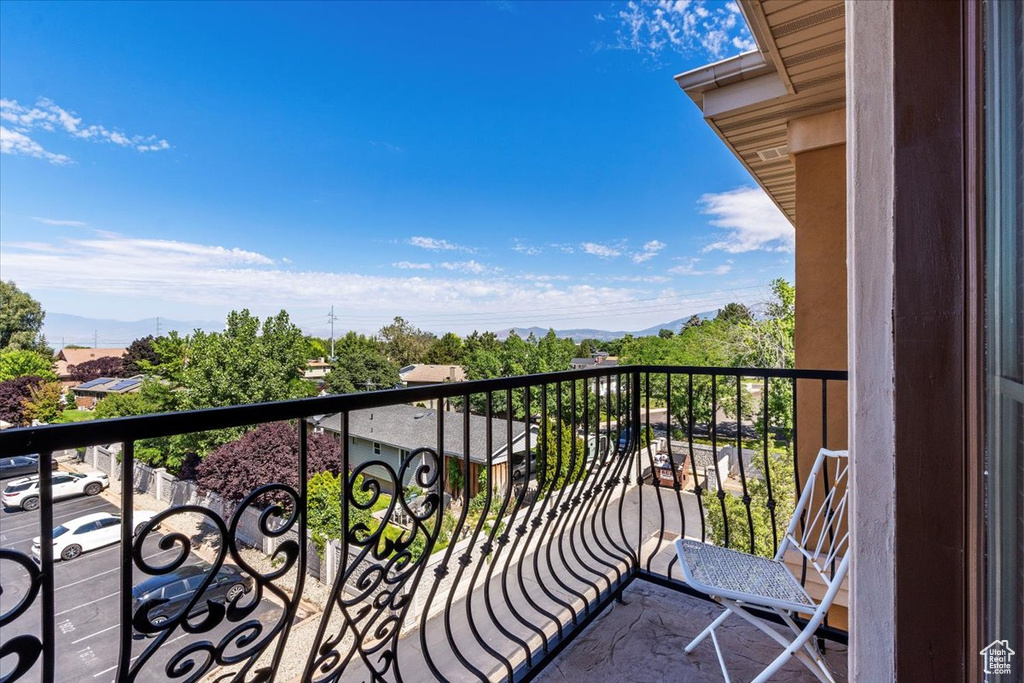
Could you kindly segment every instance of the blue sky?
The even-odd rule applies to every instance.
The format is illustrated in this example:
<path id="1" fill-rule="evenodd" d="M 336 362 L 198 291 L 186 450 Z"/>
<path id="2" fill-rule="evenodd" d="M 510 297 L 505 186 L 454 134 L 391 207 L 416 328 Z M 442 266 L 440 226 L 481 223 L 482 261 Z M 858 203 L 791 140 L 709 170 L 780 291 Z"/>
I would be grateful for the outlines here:
<path id="1" fill-rule="evenodd" d="M 635 330 L 735 300 L 759 301 L 773 277 L 793 277 L 792 230 L 708 126 L 671 76 L 753 47 L 741 16 L 732 4 L 580 2 L 328 3 L 4 3 L 0 4 L 0 277 L 15 280 L 52 311 L 125 320 L 154 316 L 218 320 L 230 309 L 246 307 L 264 316 L 285 307 L 307 331 L 322 332 L 332 303 L 341 329 L 374 330 L 396 314 L 438 332 L 532 325 Z"/>

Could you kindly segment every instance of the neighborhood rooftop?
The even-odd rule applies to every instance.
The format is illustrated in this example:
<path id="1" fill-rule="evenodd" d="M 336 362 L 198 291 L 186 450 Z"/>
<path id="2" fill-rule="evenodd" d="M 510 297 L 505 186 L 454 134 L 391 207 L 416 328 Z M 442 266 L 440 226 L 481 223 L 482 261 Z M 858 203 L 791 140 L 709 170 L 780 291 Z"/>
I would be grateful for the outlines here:
<path id="1" fill-rule="evenodd" d="M 437 410 L 401 404 L 351 412 L 349 416 L 349 434 L 354 437 L 412 451 L 425 445 L 437 446 Z M 452 457 L 462 457 L 464 449 L 464 416 L 461 412 L 444 412 L 444 446 L 445 454 Z M 469 429 L 469 457 L 472 462 L 486 463 L 488 450 L 487 429 L 488 421 L 486 417 L 470 414 Z M 505 419 L 492 418 L 491 453 L 497 454 L 505 449 L 508 426 Z M 341 433 L 341 421 L 339 413 L 319 419 L 309 418 L 312 424 L 336 433 Z M 511 421 L 513 442 L 517 442 L 526 430 L 525 422 Z M 495 463 L 504 462 L 505 458 L 503 452 L 500 457 L 493 458 Z"/>

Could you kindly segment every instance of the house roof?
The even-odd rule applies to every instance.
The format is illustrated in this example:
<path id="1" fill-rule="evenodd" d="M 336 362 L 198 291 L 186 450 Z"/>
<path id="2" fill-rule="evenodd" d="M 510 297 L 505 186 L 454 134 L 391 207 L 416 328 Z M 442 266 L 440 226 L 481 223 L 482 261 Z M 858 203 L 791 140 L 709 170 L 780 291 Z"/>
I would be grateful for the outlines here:
<path id="1" fill-rule="evenodd" d="M 440 383 L 452 381 L 460 382 L 466 380 L 466 374 L 464 369 L 461 365 L 423 364 L 414 364 L 402 368 L 399 374 L 402 381 L 408 383 Z"/>
<path id="2" fill-rule="evenodd" d="M 91 392 L 108 393 L 128 393 L 139 390 L 144 379 L 140 376 L 129 378 L 113 378 L 103 377 L 88 381 L 73 388 L 73 391 L 86 390 Z"/>
<path id="3" fill-rule="evenodd" d="M 580 358 L 572 358 L 570 365 L 574 368 L 580 368 L 591 367 L 599 365 L 604 366 L 617 366 L 619 362 L 618 357 L 604 356 L 598 356 L 600 357 Z"/>
<path id="4" fill-rule="evenodd" d="M 437 411 L 403 404 L 350 412 L 349 435 L 362 439 L 387 444 L 397 448 L 411 451 L 423 447 L 437 448 Z M 444 412 L 444 449 L 446 455 L 460 457 L 464 455 L 463 412 Z M 487 418 L 476 415 L 469 415 L 469 457 L 472 462 L 485 463 L 487 456 Z M 498 455 L 506 447 L 507 420 L 494 418 L 492 422 L 492 454 Z M 337 433 L 341 432 L 340 414 L 333 414 L 319 420 L 309 419 L 311 423 Z M 512 420 L 513 444 L 526 432 L 526 423 Z M 505 462 L 504 453 L 492 459 L 494 463 Z"/>
<path id="5" fill-rule="evenodd" d="M 75 365 L 100 358 L 109 357 L 119 358 L 127 354 L 127 348 L 65 348 L 58 352 L 57 357 L 58 361 L 62 360 L 66 361 L 68 365 Z"/>
<path id="6" fill-rule="evenodd" d="M 779 207 L 791 222 L 795 222 L 795 168 L 790 147 L 790 121 L 838 111 L 845 107 L 845 9 L 843 0 L 816 0 L 794 3 L 739 0 L 740 7 L 759 49 L 678 75 L 676 82 L 700 108 L 706 121 Z M 827 122 L 831 131 L 836 124 Z"/>

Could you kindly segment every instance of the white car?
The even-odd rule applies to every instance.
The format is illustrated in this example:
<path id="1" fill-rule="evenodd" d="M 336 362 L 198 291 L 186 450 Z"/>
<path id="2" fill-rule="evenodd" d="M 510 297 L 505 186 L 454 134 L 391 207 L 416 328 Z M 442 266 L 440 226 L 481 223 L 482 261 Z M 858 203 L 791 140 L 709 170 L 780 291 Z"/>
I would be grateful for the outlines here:
<path id="1" fill-rule="evenodd" d="M 81 495 L 97 495 L 110 484 L 108 475 L 101 473 L 80 474 L 76 473 L 59 472 L 52 475 L 52 491 L 54 500 Z M 25 510 L 36 510 L 39 506 L 39 475 L 33 475 L 11 481 L 2 492 L 2 502 L 4 506 L 15 508 L 20 507 Z"/>
<path id="2" fill-rule="evenodd" d="M 84 552 L 117 543 L 121 540 L 121 516 L 110 512 L 102 512 L 79 517 L 64 523 L 53 530 L 53 555 L 54 559 L 72 560 Z M 151 511 L 134 511 L 132 518 L 134 528 L 133 532 L 136 536 L 148 522 L 157 514 Z M 41 561 L 40 537 L 34 537 L 32 543 L 32 556 L 37 562 Z"/>

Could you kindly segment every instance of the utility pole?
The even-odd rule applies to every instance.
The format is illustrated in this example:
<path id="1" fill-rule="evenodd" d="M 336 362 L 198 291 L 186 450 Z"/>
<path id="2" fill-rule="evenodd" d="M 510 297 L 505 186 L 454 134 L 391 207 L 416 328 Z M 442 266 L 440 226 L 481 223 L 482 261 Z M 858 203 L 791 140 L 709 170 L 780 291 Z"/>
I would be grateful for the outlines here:
<path id="1" fill-rule="evenodd" d="M 331 348 L 330 352 L 332 363 L 335 356 L 335 344 L 334 323 L 336 319 L 334 313 L 334 307 L 332 304 L 329 316 L 329 321 L 331 325 Z"/>
<path id="2" fill-rule="evenodd" d="M 94 349 L 99 347 L 98 346 L 98 341 L 97 343 L 98 335 L 98 330 L 94 330 Z"/>

